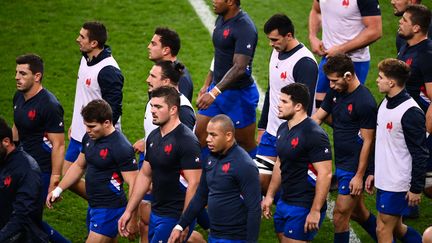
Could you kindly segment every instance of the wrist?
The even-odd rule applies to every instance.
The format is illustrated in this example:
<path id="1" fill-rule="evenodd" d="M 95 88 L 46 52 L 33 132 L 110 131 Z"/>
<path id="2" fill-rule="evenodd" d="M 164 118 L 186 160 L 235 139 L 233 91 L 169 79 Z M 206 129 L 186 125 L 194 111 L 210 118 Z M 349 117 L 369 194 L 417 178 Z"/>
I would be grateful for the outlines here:
<path id="1" fill-rule="evenodd" d="M 181 232 L 184 230 L 182 226 L 178 224 L 173 228 L 180 231 Z"/>
<path id="2" fill-rule="evenodd" d="M 58 186 L 52 191 L 53 198 L 54 197 L 56 198 L 60 196 L 63 191 L 63 189 Z"/>
<path id="3" fill-rule="evenodd" d="M 216 99 L 216 97 L 222 93 L 220 89 L 216 86 L 215 86 L 208 92 L 211 97 L 215 99 Z"/>

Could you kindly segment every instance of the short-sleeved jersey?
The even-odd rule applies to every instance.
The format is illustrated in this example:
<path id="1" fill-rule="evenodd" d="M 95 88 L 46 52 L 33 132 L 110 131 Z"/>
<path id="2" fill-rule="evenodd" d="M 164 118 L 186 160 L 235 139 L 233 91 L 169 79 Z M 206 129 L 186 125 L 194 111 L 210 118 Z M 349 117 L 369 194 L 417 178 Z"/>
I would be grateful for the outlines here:
<path id="1" fill-rule="evenodd" d="M 356 172 L 358 168 L 358 163 L 363 141 L 360 135 L 360 129 L 375 129 L 376 125 L 377 105 L 375 100 L 369 90 L 361 84 L 352 93 L 339 93 L 331 89 L 326 95 L 321 107 L 325 111 L 332 115 L 333 134 L 335 158 L 335 164 L 337 168 L 352 172 Z"/>
<path id="2" fill-rule="evenodd" d="M 236 16 L 225 21 L 222 16 L 218 17 L 215 24 L 215 28 L 213 32 L 213 43 L 215 51 L 214 58 L 213 83 L 217 83 L 220 82 L 229 69 L 233 66 L 233 58 L 234 54 L 240 54 L 252 57 L 252 58 L 246 69 L 245 74 L 233 84 L 227 87 L 237 89 L 246 87 L 250 85 L 254 82 L 252 76 L 252 62 L 258 38 L 256 27 L 248 15 L 241 10 Z"/>
<path id="3" fill-rule="evenodd" d="M 138 170 L 137 164 L 133 148 L 124 135 L 116 130 L 109 135 L 93 141 L 86 133 L 83 138 L 82 154 L 84 153 L 87 164 L 87 169 L 85 178 L 86 182 L 86 190 L 90 207 L 95 208 L 117 208 L 126 206 L 127 202 L 126 196 L 123 187 L 124 180 L 121 173 L 131 171 Z"/>
<path id="4" fill-rule="evenodd" d="M 325 50 L 334 46 L 343 44 L 355 38 L 365 27 L 362 21 L 362 17 L 373 16 L 381 16 L 378 0 L 321 0 L 319 2 L 321 11 L 322 27 L 322 38 Z M 351 58 L 355 62 L 369 61 L 370 59 L 369 47 L 367 45 L 366 47 L 360 48 L 351 52 L 347 53 Z"/>
<path id="5" fill-rule="evenodd" d="M 32 156 L 37 162 L 42 172 L 51 172 L 51 155 L 52 145 L 47 137 L 47 133 L 64 133 L 64 122 L 63 118 L 64 112 L 62 106 L 54 95 L 46 89 L 43 89 L 27 101 L 25 101 L 23 94 L 17 90 L 13 99 L 14 117 L 14 123 L 18 131 L 20 142 L 24 150 Z"/>
<path id="6" fill-rule="evenodd" d="M 424 84 L 432 81 L 432 40 L 426 39 L 417 44 L 409 47 L 407 43 L 403 46 L 402 46 L 397 58 L 405 62 L 410 66 L 411 70 L 410 77 L 406 84 L 406 89 L 410 95 L 419 105 L 422 110 L 426 112 L 430 102 L 426 95 L 426 90 Z"/>
<path id="7" fill-rule="evenodd" d="M 152 174 L 152 181 L 153 185 L 152 190 L 153 197 L 152 206 L 152 211 L 161 216 L 168 217 L 179 218 L 182 212 L 184 206 L 185 192 L 179 181 L 181 175 L 183 170 L 200 169 L 201 165 L 199 160 L 200 152 L 200 146 L 198 140 L 191 130 L 181 123 L 173 130 L 162 137 L 160 128 L 153 130 L 148 137 L 146 143 L 146 148 L 145 161 L 150 163 Z"/>
<path id="8" fill-rule="evenodd" d="M 309 117 L 290 129 L 288 127 L 287 122 L 282 123 L 277 132 L 277 153 L 280 160 L 280 165 L 282 180 L 281 184 L 282 192 L 281 198 L 285 202 L 292 205 L 311 208 L 315 194 L 316 177 L 317 173 L 314 169 L 312 164 L 318 162 L 331 160 L 332 156 L 330 144 L 328 137 L 324 130 Z"/>

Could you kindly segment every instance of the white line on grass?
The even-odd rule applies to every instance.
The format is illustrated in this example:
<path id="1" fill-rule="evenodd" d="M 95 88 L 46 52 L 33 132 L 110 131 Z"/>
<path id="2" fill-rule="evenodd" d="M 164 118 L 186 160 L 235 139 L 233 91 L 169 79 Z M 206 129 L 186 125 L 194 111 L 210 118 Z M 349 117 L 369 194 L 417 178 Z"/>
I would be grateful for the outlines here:
<path id="1" fill-rule="evenodd" d="M 211 11 L 209 7 L 204 0 L 188 0 L 192 6 L 199 17 L 204 26 L 206 27 L 210 34 L 213 32 L 214 27 L 214 23 L 216 19 L 215 15 Z M 333 213 L 335 202 L 328 197 L 327 200 L 328 205 L 326 214 L 329 219 L 333 222 Z M 256 83 L 260 96 L 259 104 L 257 109 L 262 109 L 265 94 L 259 86 L 257 82 Z M 360 243 L 360 240 L 352 228 L 350 226 L 350 243 Z M 254 78 L 256 81 L 255 77 Z"/>

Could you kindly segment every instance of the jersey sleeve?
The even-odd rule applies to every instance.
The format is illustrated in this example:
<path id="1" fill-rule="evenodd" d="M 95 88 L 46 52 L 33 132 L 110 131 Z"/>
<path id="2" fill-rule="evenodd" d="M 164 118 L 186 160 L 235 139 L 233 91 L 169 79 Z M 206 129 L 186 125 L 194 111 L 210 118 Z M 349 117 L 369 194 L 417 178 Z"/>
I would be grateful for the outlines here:
<path id="1" fill-rule="evenodd" d="M 421 81 L 425 81 L 423 82 L 428 83 L 432 82 L 432 62 L 429 60 L 432 60 L 432 48 L 426 48 L 426 49 L 421 56 L 421 60 L 418 62 L 421 63 L 420 67 L 423 77 L 424 80 Z M 428 47 L 430 46 L 432 45 L 428 45 Z"/>
<path id="2" fill-rule="evenodd" d="M 124 80 L 124 78 L 120 70 L 113 66 L 107 66 L 102 68 L 98 76 L 98 83 L 101 89 L 102 98 L 109 103 L 112 109 L 113 113 L 113 124 L 115 125 L 118 121 L 122 113 L 122 100 L 123 96 L 122 91 Z"/>
<path id="3" fill-rule="evenodd" d="M 115 149 L 116 154 L 115 158 L 117 163 L 120 170 L 121 171 L 131 171 L 138 170 L 137 162 L 135 156 L 135 154 L 133 148 L 129 143 L 128 146 L 124 145 L 122 145 L 120 149 Z"/>
<path id="4" fill-rule="evenodd" d="M 200 146 L 197 138 L 192 134 L 190 135 L 186 135 L 187 139 L 189 140 L 182 140 L 181 145 L 180 157 L 180 161 L 181 169 L 185 170 L 192 169 L 199 169 L 201 168 L 201 164 L 199 159 L 200 157 Z M 191 137 L 192 135 L 193 139 L 188 139 Z"/>
<path id="5" fill-rule="evenodd" d="M 320 128 L 319 127 L 320 131 L 318 131 L 318 129 L 312 131 L 309 135 L 308 141 L 310 141 L 310 145 L 309 143 L 310 148 L 308 149 L 309 153 L 310 162 L 312 163 L 324 161 L 328 160 L 332 160 L 332 155 L 330 143 L 327 134 Z"/>
<path id="6" fill-rule="evenodd" d="M 180 93 L 181 93 L 186 96 L 187 99 L 191 102 L 192 102 L 193 94 L 193 82 L 191 77 L 187 69 L 185 68 L 183 72 L 184 72 L 182 76 L 180 78 L 178 86 L 179 88 Z"/>
<path id="7" fill-rule="evenodd" d="M 333 106 L 334 91 L 331 88 L 327 93 L 322 103 L 320 108 L 321 108 L 325 111 L 330 114 L 332 112 Z"/>
<path id="8" fill-rule="evenodd" d="M 318 75 L 318 68 L 317 64 L 314 60 L 309 57 L 303 57 L 296 63 L 293 69 L 293 76 L 296 83 L 300 83 L 304 84 L 308 87 L 310 95 L 309 104 L 308 110 L 307 113 L 309 116 L 311 115 L 314 107 L 313 106 L 315 98 L 315 94 L 316 86 Z"/>
<path id="9" fill-rule="evenodd" d="M 358 8 L 359 6 L 360 13 L 362 17 L 371 16 L 380 16 L 381 14 L 380 8 L 378 0 L 357 0 Z"/>
<path id="10" fill-rule="evenodd" d="M 193 131 L 196 121 L 195 113 L 194 112 L 192 108 L 188 106 L 180 106 L 179 113 L 179 118 L 181 122 L 185 125 L 192 131 Z"/>
<path id="11" fill-rule="evenodd" d="M 359 117 L 360 123 L 360 128 L 367 129 L 374 129 L 376 128 L 377 120 L 377 107 L 376 102 L 372 95 L 369 93 L 367 93 L 367 98 L 365 95 L 365 98 L 361 101 L 363 101 L 359 107 L 357 107 L 357 113 Z"/>
<path id="12" fill-rule="evenodd" d="M 235 48 L 234 53 L 237 54 L 242 54 L 251 57 L 253 57 L 257 43 L 257 34 L 252 23 L 247 23 L 246 21 L 239 25 L 237 29 L 236 27 L 235 42 Z"/>
<path id="13" fill-rule="evenodd" d="M 57 102 L 48 102 L 45 107 L 45 114 L 44 114 L 46 119 L 45 122 L 45 131 L 48 133 L 63 133 L 64 131 L 64 111 L 62 106 Z"/>

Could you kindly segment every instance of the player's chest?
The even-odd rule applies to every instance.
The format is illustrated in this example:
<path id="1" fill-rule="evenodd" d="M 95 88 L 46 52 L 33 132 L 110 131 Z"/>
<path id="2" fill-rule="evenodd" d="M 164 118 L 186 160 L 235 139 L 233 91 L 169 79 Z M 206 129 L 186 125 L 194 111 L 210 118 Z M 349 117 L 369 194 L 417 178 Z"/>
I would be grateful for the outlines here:
<path id="1" fill-rule="evenodd" d="M 236 164 L 234 160 L 218 160 L 214 158 L 210 157 L 204 167 L 206 175 L 207 185 L 208 183 L 209 188 L 218 189 L 223 189 L 232 188 L 235 182 L 234 179 L 234 175 L 239 172 L 236 169 Z"/>
<path id="2" fill-rule="evenodd" d="M 25 102 L 17 102 L 14 106 L 14 122 L 16 126 L 20 129 L 40 130 L 41 128 L 45 127 L 45 123 L 43 106 L 44 105 L 36 102 L 23 103 Z"/>
<path id="3" fill-rule="evenodd" d="M 109 146 L 105 144 L 95 144 L 91 142 L 86 142 L 88 143 L 84 145 L 88 147 L 86 147 L 85 154 L 85 158 L 87 163 L 97 168 L 110 168 L 116 165 L 114 154 L 114 150 Z"/>
<path id="4" fill-rule="evenodd" d="M 146 152 L 148 156 L 148 159 L 152 168 L 159 168 L 163 170 L 169 170 L 175 168 L 179 168 L 180 166 L 181 155 L 180 152 L 180 146 L 189 146 L 186 144 L 179 144 L 174 141 L 170 140 L 162 140 L 155 141 L 151 141 L 149 144 Z"/>

